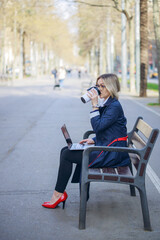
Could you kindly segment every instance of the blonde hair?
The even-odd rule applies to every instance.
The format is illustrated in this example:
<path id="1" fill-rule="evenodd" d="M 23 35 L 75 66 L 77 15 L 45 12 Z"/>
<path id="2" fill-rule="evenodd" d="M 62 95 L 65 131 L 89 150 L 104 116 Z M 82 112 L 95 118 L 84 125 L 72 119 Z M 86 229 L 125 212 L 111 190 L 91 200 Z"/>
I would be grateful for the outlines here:
<path id="1" fill-rule="evenodd" d="M 117 100 L 118 98 L 118 93 L 120 90 L 120 85 L 117 75 L 113 74 L 104 74 L 100 75 L 97 79 L 96 84 L 98 84 L 98 80 L 101 79 L 104 81 L 104 84 L 107 89 L 109 92 L 112 98 L 115 97 Z"/>

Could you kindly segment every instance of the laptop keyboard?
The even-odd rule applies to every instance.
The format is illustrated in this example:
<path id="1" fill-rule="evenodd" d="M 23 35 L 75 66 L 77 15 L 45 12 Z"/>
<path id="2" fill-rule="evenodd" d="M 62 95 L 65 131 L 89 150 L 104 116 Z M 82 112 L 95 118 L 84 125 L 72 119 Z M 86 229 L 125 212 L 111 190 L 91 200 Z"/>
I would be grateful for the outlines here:
<path id="1" fill-rule="evenodd" d="M 83 144 L 75 143 L 76 144 L 72 144 L 72 150 L 73 148 L 76 149 L 84 149 L 84 145 Z"/>

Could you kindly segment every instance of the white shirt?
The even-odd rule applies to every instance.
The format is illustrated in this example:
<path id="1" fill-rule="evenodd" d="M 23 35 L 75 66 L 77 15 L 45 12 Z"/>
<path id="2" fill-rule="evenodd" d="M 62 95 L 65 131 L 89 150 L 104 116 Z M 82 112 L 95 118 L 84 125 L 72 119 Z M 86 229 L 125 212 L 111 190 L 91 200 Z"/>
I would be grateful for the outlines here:
<path id="1" fill-rule="evenodd" d="M 106 100 L 102 99 L 99 105 L 99 106 L 103 107 L 108 100 L 109 98 L 109 96 Z"/>

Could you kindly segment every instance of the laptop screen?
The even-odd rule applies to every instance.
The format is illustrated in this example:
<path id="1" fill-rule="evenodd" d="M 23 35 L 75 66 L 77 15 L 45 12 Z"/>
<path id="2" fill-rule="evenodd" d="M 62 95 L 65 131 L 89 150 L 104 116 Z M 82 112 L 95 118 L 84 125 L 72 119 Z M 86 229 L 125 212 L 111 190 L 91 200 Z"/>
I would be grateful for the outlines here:
<path id="1" fill-rule="evenodd" d="M 63 134 L 65 138 L 68 145 L 71 145 L 72 143 L 72 141 L 68 132 L 65 124 L 61 127 L 61 129 Z"/>

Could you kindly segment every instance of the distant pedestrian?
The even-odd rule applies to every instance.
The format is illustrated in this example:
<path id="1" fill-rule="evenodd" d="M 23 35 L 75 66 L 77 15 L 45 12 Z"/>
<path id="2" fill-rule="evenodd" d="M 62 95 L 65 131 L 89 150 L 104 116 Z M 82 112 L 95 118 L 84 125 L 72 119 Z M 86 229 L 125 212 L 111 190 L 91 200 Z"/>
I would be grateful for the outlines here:
<path id="1" fill-rule="evenodd" d="M 81 78 L 81 70 L 79 68 L 78 73 L 78 78 Z"/>
<path id="2" fill-rule="evenodd" d="M 55 68 L 51 71 L 52 77 L 53 75 L 54 82 L 53 89 L 59 88 L 60 87 L 57 77 L 57 69 Z"/>
<path id="3" fill-rule="evenodd" d="M 53 75 L 55 82 L 57 78 L 57 69 L 55 67 L 51 72 L 51 74 Z"/>
<path id="4" fill-rule="evenodd" d="M 60 67 L 58 73 L 58 78 L 60 86 L 61 87 L 63 87 L 64 81 L 66 77 L 66 71 L 64 67 Z"/>

